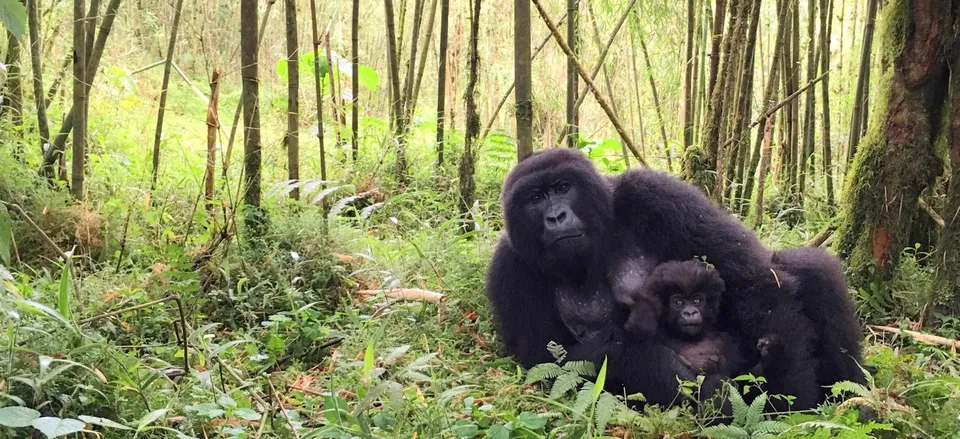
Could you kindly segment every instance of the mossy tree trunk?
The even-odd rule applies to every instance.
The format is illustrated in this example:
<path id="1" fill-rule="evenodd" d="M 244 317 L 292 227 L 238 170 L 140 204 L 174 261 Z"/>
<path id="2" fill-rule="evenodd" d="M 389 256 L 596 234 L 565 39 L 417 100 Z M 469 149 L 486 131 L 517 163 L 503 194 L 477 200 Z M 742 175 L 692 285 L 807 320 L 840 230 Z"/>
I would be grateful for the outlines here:
<path id="1" fill-rule="evenodd" d="M 836 235 L 836 251 L 847 260 L 853 286 L 864 286 L 889 280 L 894 273 L 902 250 L 908 244 L 907 239 L 919 195 L 942 171 L 942 164 L 934 149 L 934 142 L 940 134 L 940 115 L 948 89 L 948 68 L 942 45 L 948 37 L 951 11 L 949 3 L 936 0 L 893 0 L 884 9 L 887 28 L 883 36 L 883 46 L 895 59 L 888 72 L 884 72 L 878 103 L 877 123 L 871 124 L 857 151 L 848 176 L 843 207 L 843 221 Z"/>
<path id="2" fill-rule="evenodd" d="M 952 96 L 950 105 L 951 117 L 947 135 L 949 147 L 949 156 L 951 172 L 944 214 L 944 227 L 940 235 L 937 260 L 938 266 L 935 285 L 940 297 L 944 310 L 954 315 L 960 315 L 960 55 L 960 40 L 954 42 L 953 61 L 951 67 L 950 87 Z M 955 23 L 960 23 L 960 17 L 954 17 Z"/>
<path id="3" fill-rule="evenodd" d="M 474 0 L 471 9 L 471 21 L 469 59 L 469 72 L 467 88 L 465 95 L 466 107 L 466 121 L 465 144 L 459 165 L 460 208 L 464 221 L 461 229 L 465 232 L 474 231 L 474 224 L 470 214 L 475 198 L 475 182 L 474 178 L 476 157 L 474 151 L 474 143 L 479 135 L 480 123 L 476 99 L 476 88 L 478 77 L 479 54 L 478 49 L 480 12 L 481 0 Z"/>

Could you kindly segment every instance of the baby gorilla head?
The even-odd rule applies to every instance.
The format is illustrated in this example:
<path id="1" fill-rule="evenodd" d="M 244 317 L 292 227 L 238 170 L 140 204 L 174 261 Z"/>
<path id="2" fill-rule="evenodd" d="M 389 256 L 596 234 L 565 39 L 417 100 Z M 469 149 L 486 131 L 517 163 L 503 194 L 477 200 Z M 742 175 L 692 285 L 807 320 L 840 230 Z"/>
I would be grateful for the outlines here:
<path id="1" fill-rule="evenodd" d="M 670 261 L 659 265 L 653 271 L 636 299 L 625 327 L 630 332 L 641 330 L 646 320 L 650 318 L 651 310 L 636 306 L 651 299 L 659 305 L 659 310 L 653 311 L 661 315 L 659 319 L 661 328 L 668 336 L 683 339 L 696 339 L 703 336 L 704 332 L 713 329 L 716 323 L 720 299 L 725 287 L 723 280 L 715 270 L 698 261 Z"/>

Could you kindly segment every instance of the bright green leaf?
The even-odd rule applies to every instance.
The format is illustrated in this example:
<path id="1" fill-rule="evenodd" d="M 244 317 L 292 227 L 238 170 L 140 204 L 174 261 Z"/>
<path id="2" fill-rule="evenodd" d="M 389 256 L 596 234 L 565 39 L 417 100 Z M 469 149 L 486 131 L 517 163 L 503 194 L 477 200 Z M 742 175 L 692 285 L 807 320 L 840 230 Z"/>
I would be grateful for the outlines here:
<path id="1" fill-rule="evenodd" d="M 0 425 L 11 427 L 25 427 L 30 425 L 36 419 L 40 417 L 40 412 L 26 407 L 21 407 L 14 406 L 8 407 L 0 408 Z"/>
<path id="2" fill-rule="evenodd" d="M 59 437 L 82 431 L 86 426 L 84 422 L 76 419 L 64 419 L 53 417 L 42 417 L 34 420 L 31 424 L 32 426 L 43 433 L 48 438 L 52 438 Z"/>
<path id="3" fill-rule="evenodd" d="M 26 31 L 27 15 L 25 7 L 22 3 L 16 0 L 0 0 L 0 20 L 9 32 L 17 38 L 22 37 Z"/>
<path id="4" fill-rule="evenodd" d="M 595 404 L 598 399 L 604 388 L 607 368 L 607 358 L 605 357 L 600 371 L 598 374 L 594 390 L 593 401 Z"/>
<path id="5" fill-rule="evenodd" d="M 517 425 L 520 427 L 525 428 L 536 431 L 541 429 L 546 426 L 547 420 L 539 415 L 529 412 L 521 412 L 517 417 Z"/>
<path id="6" fill-rule="evenodd" d="M 260 419 L 261 415 L 256 411 L 252 409 L 248 408 L 240 408 L 235 410 L 233 414 L 240 419 L 251 421 L 256 421 Z"/>
<path id="7" fill-rule="evenodd" d="M 82 421 L 88 424 L 92 424 L 101 426 L 111 428 L 126 430 L 132 430 L 132 428 L 114 421 L 104 418 L 91 416 L 81 415 L 77 417 Z"/>
<path id="8" fill-rule="evenodd" d="M 375 340 L 371 338 L 368 343 L 364 355 L 364 361 L 363 370 L 364 374 L 370 372 L 374 367 L 374 354 Z"/>
<path id="9" fill-rule="evenodd" d="M 502 425 L 494 425 L 487 431 L 486 438 L 491 439 L 510 439 L 511 430 Z"/>
<path id="10" fill-rule="evenodd" d="M 153 423 L 162 417 L 167 413 L 168 409 L 159 409 L 151 412 L 142 417 L 138 423 L 137 431 L 143 431 L 145 427 L 146 427 Z"/>
<path id="11" fill-rule="evenodd" d="M 11 221 L 6 207 L 2 204 L 0 204 L 0 262 L 7 264 L 11 264 L 11 253 L 10 253 L 12 241 Z"/>
<path id="12" fill-rule="evenodd" d="M 70 275 L 70 261 L 68 260 L 63 262 L 60 281 L 58 300 L 58 310 L 61 315 L 68 319 L 69 319 L 69 293 L 71 280 Z"/>

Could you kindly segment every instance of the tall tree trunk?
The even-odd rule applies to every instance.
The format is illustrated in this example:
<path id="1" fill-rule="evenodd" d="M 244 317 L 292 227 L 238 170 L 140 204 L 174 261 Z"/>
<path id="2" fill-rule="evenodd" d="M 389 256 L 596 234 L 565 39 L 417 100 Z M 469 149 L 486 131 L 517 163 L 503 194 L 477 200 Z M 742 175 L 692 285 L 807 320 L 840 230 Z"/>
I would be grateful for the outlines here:
<path id="1" fill-rule="evenodd" d="M 110 33 L 121 0 L 111 0 L 99 32 L 97 38 L 91 58 L 87 62 L 86 70 L 89 74 L 85 86 L 86 93 L 89 93 L 105 47 L 106 41 Z M 41 173 L 50 178 L 54 178 L 53 164 L 61 157 L 66 145 L 66 139 L 74 127 L 74 116 L 76 107 L 72 107 L 64 118 L 60 129 L 52 145 L 45 153 Z M 74 57 L 78 55 L 75 52 Z"/>
<path id="2" fill-rule="evenodd" d="M 736 169 L 731 165 L 728 170 L 728 179 L 733 182 L 739 183 L 739 187 L 743 187 L 745 167 L 749 153 L 749 132 L 747 125 L 752 116 L 752 112 L 756 50 L 760 14 L 762 4 L 761 0 L 754 0 L 750 15 L 749 27 L 744 51 L 739 90 L 735 116 L 733 138 L 735 142 L 736 158 Z M 745 198 L 749 197 L 749 193 L 735 194 L 732 198 L 734 210 L 739 209 Z M 736 186 L 730 185 L 725 190 L 730 191 Z"/>
<path id="3" fill-rule="evenodd" d="M 310 0 L 312 33 L 314 56 L 314 75 L 317 118 L 317 132 L 321 170 L 321 180 L 326 181 L 326 167 L 324 137 L 323 108 L 323 100 L 322 85 L 320 73 L 320 39 L 318 26 L 316 0 Z M 354 93 L 354 105 L 356 105 L 357 93 L 355 88 Z M 354 52 L 354 61 L 356 61 L 356 52 Z M 356 155 L 353 157 L 356 162 Z M 354 0 L 355 3 L 360 0 Z M 357 76 L 355 72 L 354 76 Z"/>
<path id="4" fill-rule="evenodd" d="M 579 113 L 576 104 L 579 91 L 579 86 L 578 75 L 574 59 L 567 59 L 566 79 L 567 81 L 566 94 L 566 103 L 567 147 L 572 148 L 577 147 L 579 128 Z M 574 53 L 578 53 L 579 46 L 578 39 L 579 5 L 579 0 L 567 0 L 567 40 Z"/>
<path id="5" fill-rule="evenodd" d="M 762 203 L 762 187 L 765 183 L 764 179 L 771 160 L 771 134 L 767 130 L 772 130 L 773 119 L 771 115 L 767 120 L 764 128 L 758 131 L 751 156 L 751 160 L 746 172 L 744 186 L 741 197 L 745 200 L 752 196 L 754 184 L 754 171 L 761 165 L 760 173 L 763 174 L 757 188 L 757 204 Z M 777 31 L 773 48 L 773 56 L 761 104 L 764 112 L 768 111 L 775 103 L 780 82 L 783 61 L 785 56 L 783 49 L 786 32 L 788 28 L 786 8 L 780 8 L 778 19 Z M 742 216 L 746 216 L 747 212 L 744 202 L 739 210 Z M 766 158 L 765 169 L 761 159 L 762 153 Z M 759 217 L 756 223 L 759 224 Z"/>
<path id="6" fill-rule="evenodd" d="M 217 137 L 219 126 L 218 108 L 220 83 L 219 80 L 220 75 L 219 71 L 215 69 L 212 74 L 210 83 L 211 93 L 207 111 L 206 123 L 207 125 L 207 150 L 204 183 L 205 181 L 205 196 L 206 206 L 208 214 L 212 214 L 214 207 L 213 203 L 215 194 L 215 173 L 216 151 Z"/>
<path id="7" fill-rule="evenodd" d="M 288 82 L 287 131 L 285 137 L 288 163 L 288 179 L 294 182 L 299 182 L 299 51 L 296 0 L 285 0 L 285 21 Z M 295 186 L 290 195 L 291 199 L 300 200 L 299 188 Z"/>
<path id="8" fill-rule="evenodd" d="M 338 79 L 340 76 L 339 71 L 335 66 L 336 62 L 333 58 L 333 54 L 331 47 L 329 28 L 324 36 L 325 54 L 329 66 L 327 76 L 330 96 L 331 108 L 330 106 L 332 124 L 338 146 L 344 146 L 343 136 L 341 132 L 344 126 L 342 122 L 340 113 L 341 107 L 339 99 L 339 83 Z"/>
<path id="9" fill-rule="evenodd" d="M 88 60 L 92 55 L 95 38 L 96 26 L 99 18 L 100 0 L 90 0 L 89 9 L 87 16 L 87 21 L 85 25 L 87 29 L 85 39 L 85 53 Z"/>
<path id="10" fill-rule="evenodd" d="M 826 184 L 827 200 L 828 206 L 834 206 L 834 170 L 832 164 L 832 158 L 830 100 L 829 75 L 822 80 L 821 88 L 822 92 L 822 115 L 823 171 Z M 821 53 L 820 64 L 820 73 L 827 73 L 830 68 L 830 43 L 832 23 L 833 0 L 820 0 L 820 49 Z"/>
<path id="11" fill-rule="evenodd" d="M 868 10 L 860 58 L 859 73 L 857 79 L 853 111 L 852 109 L 847 156 L 848 167 L 855 155 L 863 133 L 865 115 L 867 91 L 870 77 L 870 64 L 875 23 L 879 0 L 868 0 Z"/>
<path id="12" fill-rule="evenodd" d="M 531 58 L 530 1 L 524 0 L 514 0 L 514 62 L 516 89 L 516 128 L 518 161 L 522 160 L 533 153 L 533 134 L 532 125 L 533 115 L 531 91 L 532 87 Z"/>
<path id="13" fill-rule="evenodd" d="M 436 143 L 438 176 L 442 168 L 445 138 L 444 130 L 445 128 L 445 115 L 447 68 L 447 58 L 449 19 L 449 0 L 440 0 L 441 4 L 440 9 L 441 22 L 440 27 L 437 91 L 437 120 Z"/>
<path id="14" fill-rule="evenodd" d="M 642 52 L 647 70 L 647 74 L 650 84 L 656 112 L 658 119 L 659 128 L 663 144 L 663 148 L 666 158 L 668 170 L 672 170 L 672 155 L 670 149 L 668 138 L 666 133 L 665 120 L 655 81 L 653 75 L 653 69 L 643 34 L 638 29 L 638 36 Z"/>
<path id="15" fill-rule="evenodd" d="M 474 223 L 471 218 L 470 211 L 474 203 L 475 195 L 475 183 L 474 179 L 475 165 L 475 155 L 473 149 L 473 143 L 479 134 L 480 122 L 476 101 L 476 87 L 478 75 L 479 54 L 478 50 L 479 28 L 481 0 L 474 0 L 471 9 L 471 19 L 468 84 L 465 96 L 466 106 L 466 121 L 465 144 L 464 150 L 460 161 L 459 170 L 460 208 L 463 217 L 462 230 L 466 232 L 474 231 Z"/>
<path id="16" fill-rule="evenodd" d="M 404 92 L 402 96 L 404 107 L 404 112 L 402 116 L 404 129 L 405 129 L 413 113 L 415 106 L 415 102 L 413 98 L 413 93 L 415 78 L 417 56 L 419 48 L 419 37 L 422 18 L 423 0 L 415 0 L 413 23 L 413 29 L 411 33 L 410 55 L 408 61 L 407 74 L 405 79 Z"/>
<path id="17" fill-rule="evenodd" d="M 389 66 L 391 91 L 390 95 L 392 114 L 391 120 L 396 144 L 398 178 L 404 182 L 407 169 L 406 158 L 403 135 L 403 114 L 399 72 L 396 34 L 394 16 L 393 0 L 384 0 L 386 25 L 388 61 Z"/>
<path id="18" fill-rule="evenodd" d="M 960 40 L 954 41 L 953 58 L 950 74 L 951 90 L 950 106 L 951 116 L 947 136 L 949 147 L 950 173 L 948 190 L 945 205 L 944 225 L 937 247 L 938 253 L 936 257 L 939 264 L 935 278 L 935 292 L 944 299 L 940 307 L 954 316 L 960 315 L 960 56 Z M 960 24 L 960 17 L 954 17 L 955 23 Z"/>
<path id="19" fill-rule="evenodd" d="M 184 0 L 177 0 L 169 39 L 167 49 L 160 95 L 157 122 L 154 139 L 152 170 L 151 190 L 155 189 L 158 177 L 162 132 L 169 81 L 171 73 L 173 59 Z"/>
<path id="20" fill-rule="evenodd" d="M 685 45 L 684 72 L 684 77 L 681 94 L 682 108 L 680 114 L 682 118 L 681 125 L 683 130 L 682 137 L 683 146 L 684 150 L 693 144 L 693 113 L 695 105 L 695 98 L 693 81 L 694 73 L 696 66 L 694 44 L 694 32 L 696 25 L 695 3 L 694 0 L 687 0 L 687 21 Z"/>
<path id="21" fill-rule="evenodd" d="M 50 139 L 49 126 L 46 110 L 47 106 L 45 98 L 42 73 L 42 44 L 40 40 L 39 32 L 40 26 L 38 12 L 38 4 L 39 0 L 27 0 L 28 20 L 31 51 L 31 62 L 33 73 L 33 82 L 34 98 L 37 112 L 38 128 L 40 135 L 40 153 L 42 154 Z"/>
<path id="22" fill-rule="evenodd" d="M 715 0 L 714 17 L 711 33 L 711 43 L 710 58 L 709 77 L 707 87 L 707 96 L 712 97 L 718 77 L 721 57 L 721 45 L 724 32 L 723 33 L 727 4 L 727 0 Z"/>
<path id="23" fill-rule="evenodd" d="M 759 137 L 762 141 L 762 149 L 760 153 L 757 193 L 755 205 L 755 214 L 754 227 L 757 228 L 762 224 L 763 214 L 764 190 L 765 190 L 766 178 L 770 165 L 772 150 L 771 146 L 774 115 L 770 115 L 766 120 L 765 125 Z"/>
<path id="24" fill-rule="evenodd" d="M 7 31 L 8 44 L 5 62 L 4 63 L 7 67 L 7 78 L 5 94 L 3 97 L 3 102 L 0 102 L 0 117 L 9 112 L 14 126 L 22 126 L 22 76 L 20 43 L 19 39 L 11 33 Z"/>
<path id="25" fill-rule="evenodd" d="M 236 137 L 243 105 L 242 98 L 237 104 L 232 122 L 227 144 L 226 152 L 222 161 L 222 177 L 226 180 L 231 160 L 233 147 Z M 267 0 L 263 16 L 260 23 L 257 40 L 257 51 L 261 47 L 271 9 L 277 0 Z"/>
<path id="26" fill-rule="evenodd" d="M 734 174 L 737 151 L 740 142 L 732 143 L 725 140 L 732 137 L 738 124 L 736 120 L 738 111 L 737 104 L 745 68 L 742 56 L 745 49 L 745 42 L 754 0 L 740 0 L 738 7 L 731 12 L 731 51 L 727 59 L 732 64 L 725 67 L 725 77 L 719 80 L 724 86 L 721 101 L 725 107 L 721 109 L 718 142 L 716 146 L 716 174 L 713 180 L 713 192 L 716 199 L 722 203 L 729 195 L 727 184 Z"/>
<path id="27" fill-rule="evenodd" d="M 254 236 L 260 236 L 264 230 L 265 219 L 260 208 L 261 198 L 261 144 L 260 133 L 258 55 L 257 0 L 241 0 L 240 7 L 242 97 L 243 111 L 245 201 L 248 210 L 245 218 L 246 224 Z"/>
<path id="28" fill-rule="evenodd" d="M 71 190 L 75 198 L 83 199 L 83 189 L 85 164 L 87 124 L 86 115 L 88 89 L 85 84 L 87 59 L 85 51 L 85 38 L 86 34 L 85 21 L 85 0 L 74 0 L 74 24 L 73 47 L 74 53 L 73 106 L 74 112 L 71 117 L 74 119 L 72 169 L 71 176 Z"/>
<path id="29" fill-rule="evenodd" d="M 906 246 L 919 195 L 942 171 L 942 164 L 935 150 L 934 142 L 941 134 L 941 113 L 948 90 L 948 71 L 943 44 L 951 38 L 951 4 L 936 0 L 899 0 L 888 6 L 887 16 L 895 23 L 902 23 L 902 32 L 885 33 L 883 47 L 899 48 L 894 67 L 883 75 L 877 120 L 859 147 L 850 170 L 844 195 L 843 220 L 836 233 L 835 249 L 847 262 L 851 281 L 854 286 L 882 285 L 895 274 L 901 252 Z"/>
<path id="30" fill-rule="evenodd" d="M 359 0 L 352 0 L 351 33 L 352 92 L 351 109 L 351 148 L 352 160 L 356 163 L 358 159 L 359 112 L 359 58 Z"/>
<path id="31" fill-rule="evenodd" d="M 722 37 L 722 47 L 719 53 L 719 67 L 714 86 L 711 93 L 704 130 L 703 148 L 688 149 L 685 162 L 685 178 L 691 183 L 701 188 L 705 193 L 716 199 L 722 194 L 712 193 L 716 186 L 716 175 L 720 140 L 727 102 L 724 98 L 729 95 L 728 91 L 734 84 L 731 80 L 736 69 L 733 55 L 734 49 L 734 35 L 740 24 L 738 18 L 744 15 L 739 13 L 746 0 L 730 0 L 729 6 L 730 21 L 726 31 Z"/>
<path id="32" fill-rule="evenodd" d="M 813 170 L 813 157 L 816 133 L 815 135 L 815 92 L 811 91 L 805 94 L 803 129 L 803 143 L 799 172 L 799 191 L 801 195 L 799 199 L 802 203 L 806 189 L 806 182 L 807 174 Z M 817 75 L 817 64 L 815 58 L 816 42 L 815 44 L 816 12 L 817 0 L 807 0 L 807 27 L 806 80 L 811 82 Z"/>
<path id="33" fill-rule="evenodd" d="M 413 103 L 411 107 L 414 108 L 419 99 L 422 82 L 425 71 L 428 55 L 431 51 L 432 40 L 434 28 L 436 12 L 438 0 L 431 0 L 429 7 L 430 12 L 425 29 L 426 34 L 421 45 L 423 50 L 420 50 L 419 61 L 417 64 L 417 70 L 412 97 Z"/>

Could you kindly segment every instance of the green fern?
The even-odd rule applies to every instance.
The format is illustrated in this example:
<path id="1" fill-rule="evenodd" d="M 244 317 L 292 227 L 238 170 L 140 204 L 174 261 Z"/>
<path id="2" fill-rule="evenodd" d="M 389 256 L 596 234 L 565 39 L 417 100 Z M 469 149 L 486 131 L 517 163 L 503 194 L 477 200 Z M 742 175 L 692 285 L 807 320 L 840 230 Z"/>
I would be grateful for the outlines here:
<path id="1" fill-rule="evenodd" d="M 582 383 L 585 380 L 580 376 L 573 373 L 566 373 L 557 377 L 551 389 L 550 398 L 555 400 L 560 398 L 570 391 L 576 389 L 578 385 Z"/>
<path id="2" fill-rule="evenodd" d="M 736 387 L 728 384 L 728 388 L 730 393 L 729 397 L 731 402 L 734 419 L 733 421 L 734 425 L 746 425 L 749 411 L 750 409 L 747 405 Z"/>
<path id="3" fill-rule="evenodd" d="M 779 421 L 767 420 L 758 423 L 752 431 L 752 437 L 762 437 L 784 433 L 791 428 L 788 424 Z"/>
<path id="4" fill-rule="evenodd" d="M 589 381 L 583 384 L 576 397 L 573 406 L 574 413 L 580 416 L 586 415 L 588 409 L 591 407 L 595 383 Z"/>
<path id="5" fill-rule="evenodd" d="M 606 426 L 610 420 L 618 410 L 622 404 L 619 400 L 611 394 L 604 392 L 597 402 L 595 412 L 595 418 L 597 431 L 604 431 Z"/>
<path id="6" fill-rule="evenodd" d="M 763 412 L 767 399 L 767 395 L 764 393 L 758 396 L 750 405 L 746 415 L 747 417 L 745 426 L 750 430 L 756 427 L 763 419 Z"/>
<path id="7" fill-rule="evenodd" d="M 839 395 L 845 392 L 849 392 L 868 400 L 873 401 L 875 400 L 873 393 L 865 386 L 861 384 L 849 381 L 842 381 L 834 384 L 831 390 L 834 395 Z"/>
<path id="8" fill-rule="evenodd" d="M 562 368 L 565 372 L 574 373 L 580 376 L 587 377 L 593 377 L 597 375 L 596 369 L 594 363 L 589 361 L 571 361 L 564 364 Z"/>
<path id="9" fill-rule="evenodd" d="M 529 370 L 525 383 L 527 385 L 552 379 L 556 378 L 563 374 L 564 370 L 558 365 L 554 363 L 543 363 L 535 366 Z"/>
<path id="10" fill-rule="evenodd" d="M 719 425 L 706 428 L 701 431 L 699 435 L 704 437 L 716 439 L 750 439 L 751 437 L 749 433 L 741 427 L 730 425 Z"/>

